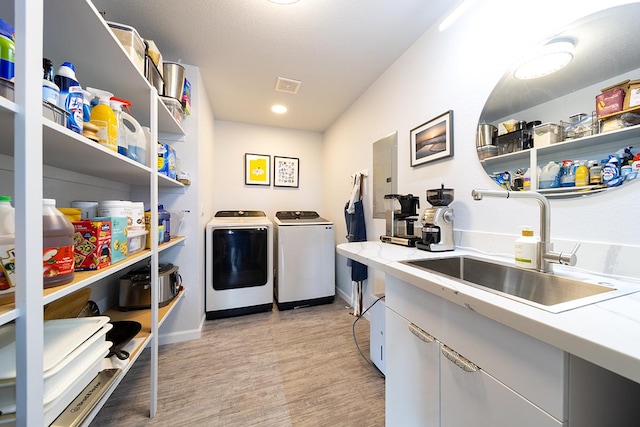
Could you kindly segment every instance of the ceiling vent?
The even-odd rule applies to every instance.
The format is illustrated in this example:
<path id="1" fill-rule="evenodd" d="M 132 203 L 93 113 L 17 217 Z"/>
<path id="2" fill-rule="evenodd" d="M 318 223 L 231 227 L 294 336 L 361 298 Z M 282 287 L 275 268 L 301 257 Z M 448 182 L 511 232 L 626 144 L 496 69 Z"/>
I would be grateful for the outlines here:
<path id="1" fill-rule="evenodd" d="M 292 94 L 296 94 L 300 87 L 302 82 L 296 80 L 280 77 L 278 77 L 277 82 L 275 88 L 276 91 L 288 93 Z"/>

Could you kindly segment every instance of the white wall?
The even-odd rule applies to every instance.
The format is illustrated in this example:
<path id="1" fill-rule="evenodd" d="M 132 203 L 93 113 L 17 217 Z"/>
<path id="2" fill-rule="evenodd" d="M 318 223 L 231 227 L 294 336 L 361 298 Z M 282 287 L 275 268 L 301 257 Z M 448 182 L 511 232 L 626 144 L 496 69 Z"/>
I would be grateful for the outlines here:
<path id="1" fill-rule="evenodd" d="M 169 191 L 165 189 L 160 191 L 159 199 L 170 212 L 185 211 L 180 234 L 188 237 L 183 245 L 177 246 L 161 253 L 161 262 L 169 261 L 179 266 L 186 292 L 183 300 L 179 303 L 160 329 L 160 344 L 199 338 L 204 317 L 204 228 L 213 211 L 213 203 L 212 190 L 213 186 L 214 140 L 214 115 L 208 98 L 200 95 L 206 93 L 198 67 L 185 65 L 186 75 L 192 86 L 192 115 L 184 117 L 182 124 L 187 136 L 174 141 L 167 140 L 167 134 L 159 137 L 174 147 L 184 170 L 191 173 L 191 185 L 182 189 Z"/>
<path id="2" fill-rule="evenodd" d="M 478 202 L 472 200 L 470 195 L 473 188 L 496 188 L 479 164 L 475 149 L 475 129 L 485 101 L 502 74 L 518 59 L 519 53 L 567 23 L 604 8 L 601 1 L 569 0 L 565 1 L 539 0 L 534 3 L 521 1 L 478 0 L 460 20 L 444 32 L 431 28 L 401 57 L 325 132 L 323 162 L 326 180 L 323 190 L 323 210 L 326 216 L 337 224 L 336 237 L 338 244 L 345 241 L 343 207 L 349 193 L 349 174 L 361 169 L 372 169 L 372 143 L 394 131 L 398 131 L 398 192 L 420 195 L 422 207 L 426 207 L 425 191 L 441 185 L 455 189 L 455 229 L 474 232 L 481 236 L 483 232 L 506 234 L 507 249 L 521 224 L 538 225 L 538 206 L 530 201 L 489 199 Z M 640 241 L 640 222 L 635 214 L 640 208 L 640 199 L 634 196 L 638 188 L 636 184 L 587 199 L 552 200 L 551 236 L 554 242 L 571 246 L 576 240 L 634 245 L 631 249 L 636 250 Z M 449 110 L 454 110 L 454 157 L 414 168 L 409 167 L 409 130 Z M 600 262 L 594 254 L 602 244 L 587 245 L 580 250 L 578 267 L 593 268 L 593 260 L 599 261 L 596 270 L 637 275 L 630 263 L 616 261 Z M 368 240 L 376 240 L 384 231 L 384 220 L 371 218 L 371 179 L 367 179 L 365 195 Z M 340 289 L 348 295 L 351 286 L 345 258 L 337 256 L 337 282 Z M 373 282 L 377 292 L 382 286 L 383 278 L 370 270 L 369 291 Z M 487 246 L 489 250 L 504 251 L 506 246 Z M 608 0 L 609 6 L 631 2 Z M 473 242 L 487 244 L 486 236 Z"/>
<path id="3" fill-rule="evenodd" d="M 214 142 L 216 155 L 213 165 L 213 188 L 212 195 L 216 210 L 262 210 L 271 219 L 276 212 L 282 210 L 309 210 L 318 211 L 322 215 L 322 192 L 325 176 L 331 174 L 331 170 L 322 170 L 322 134 L 315 132 L 294 130 L 224 121 L 216 121 Z M 273 187 L 273 170 L 271 174 L 271 186 L 245 185 L 244 172 L 244 153 L 271 155 L 271 168 L 273 168 L 273 156 L 291 157 L 299 159 L 299 188 Z"/>

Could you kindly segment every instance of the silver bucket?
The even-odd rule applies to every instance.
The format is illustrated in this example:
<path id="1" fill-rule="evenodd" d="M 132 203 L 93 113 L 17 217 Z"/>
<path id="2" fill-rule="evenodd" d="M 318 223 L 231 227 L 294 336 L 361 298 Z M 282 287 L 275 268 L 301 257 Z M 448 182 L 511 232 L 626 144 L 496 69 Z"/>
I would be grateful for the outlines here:
<path id="1" fill-rule="evenodd" d="M 163 64 L 164 90 L 164 96 L 171 97 L 181 101 L 184 84 L 184 80 L 185 68 L 181 65 L 177 63 L 164 61 Z"/>

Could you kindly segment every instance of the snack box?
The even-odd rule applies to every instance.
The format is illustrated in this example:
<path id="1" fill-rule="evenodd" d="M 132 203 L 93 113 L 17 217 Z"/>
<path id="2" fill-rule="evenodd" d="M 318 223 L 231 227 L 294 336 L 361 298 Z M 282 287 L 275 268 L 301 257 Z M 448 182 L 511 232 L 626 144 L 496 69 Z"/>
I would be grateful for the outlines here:
<path id="1" fill-rule="evenodd" d="M 640 105 L 640 80 L 633 80 L 629 82 L 627 94 L 626 98 L 625 96 L 624 109 L 636 107 Z"/>
<path id="2" fill-rule="evenodd" d="M 128 254 L 127 232 L 128 222 L 128 217 L 97 217 L 90 220 L 95 221 L 110 221 L 112 225 L 111 236 L 111 263 L 114 264 L 125 259 Z"/>
<path id="3" fill-rule="evenodd" d="M 92 220 L 87 220 L 73 221 L 74 233 L 74 249 L 75 271 L 84 271 L 95 270 L 111 265 L 111 249 L 112 227 L 111 221 Z"/>
<path id="4" fill-rule="evenodd" d="M 619 112 L 623 110 L 624 106 L 627 87 L 628 89 L 629 80 L 624 81 L 600 90 L 602 93 L 596 96 L 596 112 L 598 117 Z"/>

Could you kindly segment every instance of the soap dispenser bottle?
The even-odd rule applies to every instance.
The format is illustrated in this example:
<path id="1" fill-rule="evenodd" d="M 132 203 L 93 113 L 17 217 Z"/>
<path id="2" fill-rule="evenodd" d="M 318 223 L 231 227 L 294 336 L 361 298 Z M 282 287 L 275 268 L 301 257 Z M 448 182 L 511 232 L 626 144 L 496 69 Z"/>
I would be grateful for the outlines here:
<path id="1" fill-rule="evenodd" d="M 89 87 L 86 89 L 95 97 L 99 99 L 98 105 L 94 106 L 90 114 L 90 122 L 98 128 L 97 134 L 99 143 L 103 146 L 114 151 L 118 152 L 118 125 L 117 118 L 113 110 L 110 106 L 110 100 L 113 94 L 109 92 Z"/>
<path id="2" fill-rule="evenodd" d="M 526 226 L 522 227 L 521 236 L 515 240 L 515 265 L 518 267 L 528 269 L 538 269 L 538 250 L 539 238 L 534 236 L 534 233 L 531 227 Z"/>

